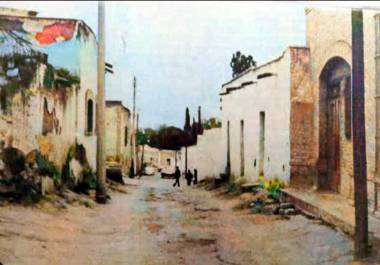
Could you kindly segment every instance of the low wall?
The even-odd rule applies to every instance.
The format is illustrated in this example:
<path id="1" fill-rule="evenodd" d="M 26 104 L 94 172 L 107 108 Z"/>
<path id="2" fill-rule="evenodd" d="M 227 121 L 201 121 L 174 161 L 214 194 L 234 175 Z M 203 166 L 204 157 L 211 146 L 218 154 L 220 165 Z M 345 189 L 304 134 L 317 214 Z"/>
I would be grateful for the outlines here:
<path id="1" fill-rule="evenodd" d="M 219 177 L 220 174 L 224 172 L 225 166 L 226 155 L 224 146 L 227 145 L 223 142 L 222 135 L 222 128 L 213 128 L 215 129 L 205 130 L 203 134 L 198 136 L 197 145 L 191 146 L 187 148 L 188 165 L 188 169 L 192 171 L 196 168 L 198 171 L 198 181 L 207 177 Z M 182 173 L 185 169 L 185 148 L 181 148 L 181 159 L 179 164 Z"/>

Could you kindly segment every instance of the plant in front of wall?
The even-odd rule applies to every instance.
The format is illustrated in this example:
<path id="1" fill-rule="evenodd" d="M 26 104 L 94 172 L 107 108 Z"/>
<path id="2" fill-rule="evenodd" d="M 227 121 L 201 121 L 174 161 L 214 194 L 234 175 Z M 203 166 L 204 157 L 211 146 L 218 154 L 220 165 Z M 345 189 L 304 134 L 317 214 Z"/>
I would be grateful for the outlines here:
<path id="1" fill-rule="evenodd" d="M 82 144 L 74 143 L 74 144 L 70 146 L 67 153 L 65 162 L 62 167 L 62 179 L 65 184 L 71 189 L 75 189 L 75 181 L 73 178 L 70 166 L 70 162 L 74 159 L 76 159 L 84 169 L 89 168 L 89 166 L 86 155 L 86 150 L 84 146 Z"/>
<path id="2" fill-rule="evenodd" d="M 94 173 L 91 167 L 85 167 L 82 171 L 82 179 L 81 183 L 85 189 L 96 189 L 97 183 L 97 178 L 95 172 Z"/>
<path id="3" fill-rule="evenodd" d="M 49 160 L 38 151 L 36 151 L 35 157 L 38 170 L 38 174 L 42 176 L 48 176 L 52 178 L 56 187 L 60 185 L 61 178 L 61 174 L 56 166 L 53 162 Z"/>
<path id="4" fill-rule="evenodd" d="M 279 178 L 269 179 L 265 179 L 265 177 L 264 176 L 260 176 L 259 175 L 258 180 L 262 188 L 266 189 L 268 191 L 268 195 L 273 199 L 277 202 L 280 198 L 281 194 L 281 189 L 285 188 L 287 185 L 284 181 L 277 179 Z"/>
<path id="5" fill-rule="evenodd" d="M 241 194 L 242 193 L 242 189 L 240 185 L 238 183 L 234 182 L 230 182 L 227 186 L 227 192 L 235 196 L 237 196 Z"/>

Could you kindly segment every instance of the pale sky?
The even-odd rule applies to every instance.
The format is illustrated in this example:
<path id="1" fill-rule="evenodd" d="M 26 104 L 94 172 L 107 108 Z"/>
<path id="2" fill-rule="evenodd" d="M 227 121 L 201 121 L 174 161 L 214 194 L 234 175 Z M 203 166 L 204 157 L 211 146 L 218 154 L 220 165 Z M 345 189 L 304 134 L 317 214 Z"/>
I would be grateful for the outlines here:
<path id="1" fill-rule="evenodd" d="M 132 109 L 132 82 L 134 74 L 137 79 L 137 109 L 140 114 L 140 124 L 144 127 L 156 127 L 162 123 L 183 127 L 186 107 L 188 106 L 192 115 L 196 114 L 197 106 L 202 105 L 202 117 L 219 116 L 219 90 L 222 84 L 231 78 L 231 70 L 229 65 L 232 54 L 238 50 L 252 55 L 259 65 L 279 56 L 286 47 L 292 45 L 305 45 L 305 19 L 304 8 L 308 6 L 363 6 L 380 7 L 380 3 L 370 2 L 312 2 L 235 2 L 106 2 L 106 61 L 114 65 L 114 75 L 107 74 L 106 85 L 106 99 L 122 100 L 127 107 Z M 96 33 L 97 29 L 97 2 L 48 2 L 0 1 L 0 6 L 27 9 L 38 11 L 40 16 L 83 19 Z"/>

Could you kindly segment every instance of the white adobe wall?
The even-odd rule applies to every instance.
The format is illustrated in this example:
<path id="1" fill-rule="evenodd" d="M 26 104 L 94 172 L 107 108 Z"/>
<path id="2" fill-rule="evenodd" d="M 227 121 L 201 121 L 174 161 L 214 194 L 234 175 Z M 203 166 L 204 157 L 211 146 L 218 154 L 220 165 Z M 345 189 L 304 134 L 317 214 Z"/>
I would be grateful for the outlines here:
<path id="1" fill-rule="evenodd" d="M 224 146 L 226 145 L 225 140 L 222 136 L 223 131 L 221 127 L 208 130 L 204 130 L 203 135 L 198 135 L 197 145 L 192 146 L 188 147 L 188 168 L 193 172 L 194 168 L 198 170 L 198 180 L 205 179 L 203 178 L 209 177 L 218 178 L 225 170 L 225 161 L 226 155 L 224 151 Z M 181 160 L 180 167 L 182 173 L 185 169 L 185 148 L 181 148 Z"/>
<path id="2" fill-rule="evenodd" d="M 240 176 L 240 121 L 244 119 L 245 178 L 249 181 L 256 181 L 259 174 L 259 152 L 260 112 L 265 110 L 265 140 L 264 173 L 265 177 L 272 178 L 276 177 L 285 181 L 289 181 L 290 171 L 289 165 L 290 159 L 289 131 L 290 127 L 290 55 L 287 49 L 282 57 L 261 67 L 254 71 L 250 71 L 221 88 L 223 92 L 229 87 L 236 87 L 247 81 L 252 81 L 256 82 L 241 89 L 233 91 L 226 95 L 221 96 L 222 118 L 223 142 L 227 143 L 227 122 L 230 121 L 231 174 L 235 176 Z M 268 72 L 276 75 L 257 80 L 257 75 Z M 224 144 L 224 153 L 226 153 L 226 144 Z M 253 165 L 256 159 L 256 166 Z"/>

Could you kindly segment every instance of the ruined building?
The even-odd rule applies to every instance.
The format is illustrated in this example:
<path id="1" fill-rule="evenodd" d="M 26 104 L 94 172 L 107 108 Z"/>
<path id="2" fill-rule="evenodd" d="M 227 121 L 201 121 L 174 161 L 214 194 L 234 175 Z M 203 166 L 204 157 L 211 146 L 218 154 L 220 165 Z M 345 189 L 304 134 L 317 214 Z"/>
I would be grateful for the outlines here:
<path id="1" fill-rule="evenodd" d="M 86 150 L 89 165 L 94 169 L 96 168 L 96 148 L 95 111 L 97 88 L 97 47 L 94 33 L 83 21 L 70 19 L 45 18 L 37 17 L 35 12 L 1 9 L 0 16 L 0 140 L 12 138 L 14 147 L 18 148 L 27 153 L 32 150 L 37 149 L 50 160 L 54 161 L 57 166 L 61 166 L 65 161 L 69 147 L 76 142 L 83 145 Z"/>

